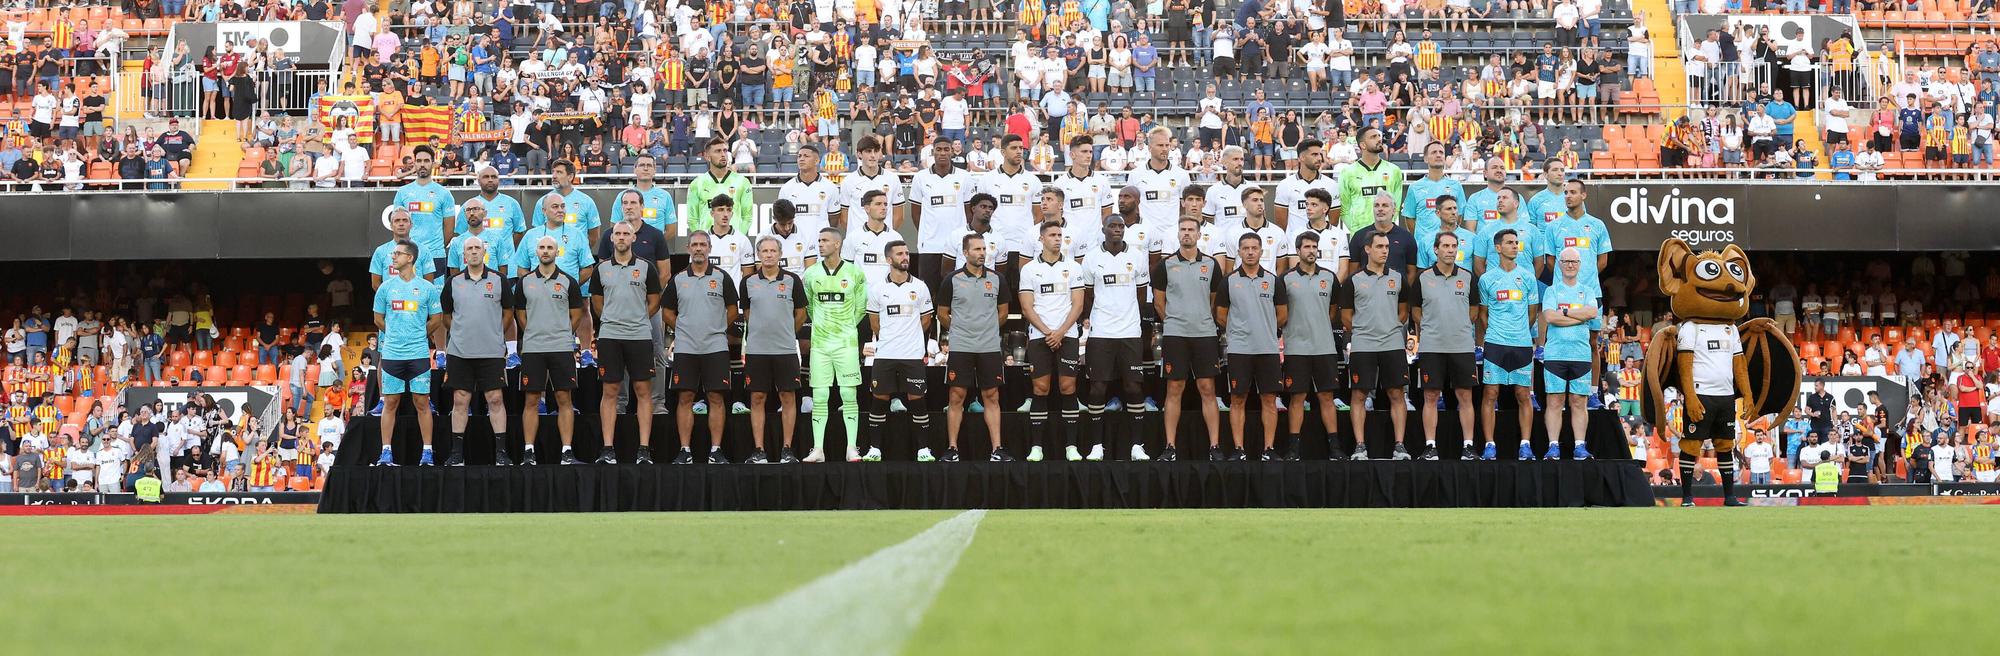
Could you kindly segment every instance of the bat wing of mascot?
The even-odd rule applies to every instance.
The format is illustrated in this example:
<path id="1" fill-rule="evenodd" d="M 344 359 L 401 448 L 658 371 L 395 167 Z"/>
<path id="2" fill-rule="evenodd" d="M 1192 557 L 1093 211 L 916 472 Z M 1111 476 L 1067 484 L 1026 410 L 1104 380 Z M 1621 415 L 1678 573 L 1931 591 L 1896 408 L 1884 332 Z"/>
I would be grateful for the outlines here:
<path id="1" fill-rule="evenodd" d="M 1674 317 L 1685 322 L 1736 325 L 1748 311 L 1748 300 L 1756 282 L 1745 253 L 1733 243 L 1720 251 L 1696 252 L 1681 239 L 1670 239 L 1663 243 L 1657 259 L 1660 291 L 1670 298 Z M 1734 362 L 1738 396 L 1748 400 L 1752 416 L 1776 415 L 1774 425 L 1783 423 L 1802 391 L 1802 372 L 1795 347 L 1769 318 L 1757 318 L 1736 326 L 1744 350 Z M 1656 332 L 1649 345 L 1645 364 L 1646 384 L 1641 403 L 1646 421 L 1657 426 L 1665 417 L 1665 388 L 1680 388 L 1682 398 L 1691 398 L 1691 390 L 1685 389 L 1688 373 L 1678 351 L 1679 325 L 1670 325 Z"/>

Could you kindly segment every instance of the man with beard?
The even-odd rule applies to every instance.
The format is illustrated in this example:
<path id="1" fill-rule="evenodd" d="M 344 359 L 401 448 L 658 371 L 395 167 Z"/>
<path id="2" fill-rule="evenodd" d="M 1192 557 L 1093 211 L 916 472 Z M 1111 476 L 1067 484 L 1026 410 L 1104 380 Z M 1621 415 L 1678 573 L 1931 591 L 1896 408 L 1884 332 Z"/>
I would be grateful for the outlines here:
<path id="1" fill-rule="evenodd" d="M 1371 210 L 1374 206 L 1373 197 L 1386 194 L 1393 204 L 1402 197 L 1404 186 L 1404 173 L 1401 167 L 1382 159 L 1386 149 L 1382 128 L 1369 126 L 1361 129 L 1357 139 L 1360 155 L 1358 160 L 1341 171 L 1338 180 L 1341 216 L 1341 222 L 1352 234 L 1375 222 Z"/>
<path id="2" fill-rule="evenodd" d="M 415 167 L 416 180 L 399 187 L 394 198 L 394 204 L 408 212 L 412 221 L 411 236 L 432 259 L 427 275 L 444 276 L 446 271 L 446 246 L 453 236 L 452 226 L 448 218 L 457 213 L 456 203 L 450 191 L 432 179 L 437 157 L 435 152 L 429 145 L 419 145 L 412 150 L 412 161 Z"/>

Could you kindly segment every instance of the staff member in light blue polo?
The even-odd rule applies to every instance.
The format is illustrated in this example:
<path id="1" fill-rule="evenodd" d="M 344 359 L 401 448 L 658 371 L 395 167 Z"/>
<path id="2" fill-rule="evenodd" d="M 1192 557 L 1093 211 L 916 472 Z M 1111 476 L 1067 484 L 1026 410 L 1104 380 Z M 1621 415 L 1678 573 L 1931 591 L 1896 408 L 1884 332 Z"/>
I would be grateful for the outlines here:
<path id="1" fill-rule="evenodd" d="M 383 410 L 380 429 L 382 448 L 376 466 L 395 466 L 391 446 L 402 393 L 410 392 L 415 407 L 420 409 L 417 421 L 423 445 L 419 466 L 433 465 L 432 444 L 433 423 L 428 415 L 432 358 L 429 337 L 442 323 L 438 287 L 415 273 L 420 251 L 414 242 L 404 239 L 395 243 L 391 256 L 390 275 L 375 292 L 374 312 L 382 354 L 381 379 Z"/>

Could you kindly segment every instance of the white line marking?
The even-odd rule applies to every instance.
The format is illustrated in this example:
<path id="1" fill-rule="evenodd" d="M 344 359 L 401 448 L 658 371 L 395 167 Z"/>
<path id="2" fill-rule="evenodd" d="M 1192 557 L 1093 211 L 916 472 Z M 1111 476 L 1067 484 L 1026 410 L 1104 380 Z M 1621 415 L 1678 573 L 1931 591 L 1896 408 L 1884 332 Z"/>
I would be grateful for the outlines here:
<path id="1" fill-rule="evenodd" d="M 672 655 L 700 655 L 737 654 L 764 656 L 771 654 L 866 655 L 900 653 L 903 643 L 913 634 L 966 548 L 971 544 L 985 510 L 970 510 L 943 521 L 903 542 L 881 550 L 763 604 L 745 608 L 704 627 L 688 637 L 653 653 Z"/>

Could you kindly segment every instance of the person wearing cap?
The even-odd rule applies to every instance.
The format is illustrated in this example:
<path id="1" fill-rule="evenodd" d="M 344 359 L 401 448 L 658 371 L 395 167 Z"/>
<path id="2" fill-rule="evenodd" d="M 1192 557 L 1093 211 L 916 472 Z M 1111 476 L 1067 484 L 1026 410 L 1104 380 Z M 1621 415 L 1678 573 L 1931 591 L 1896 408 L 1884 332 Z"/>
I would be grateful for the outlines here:
<path id="1" fill-rule="evenodd" d="M 179 119 L 169 119 L 167 131 L 161 133 L 154 143 L 164 150 L 165 155 L 174 160 L 182 162 L 191 161 L 192 157 L 191 151 L 196 140 L 191 134 L 180 129 Z"/>

